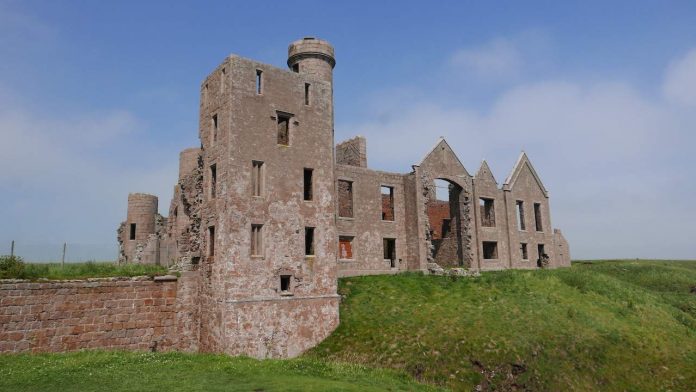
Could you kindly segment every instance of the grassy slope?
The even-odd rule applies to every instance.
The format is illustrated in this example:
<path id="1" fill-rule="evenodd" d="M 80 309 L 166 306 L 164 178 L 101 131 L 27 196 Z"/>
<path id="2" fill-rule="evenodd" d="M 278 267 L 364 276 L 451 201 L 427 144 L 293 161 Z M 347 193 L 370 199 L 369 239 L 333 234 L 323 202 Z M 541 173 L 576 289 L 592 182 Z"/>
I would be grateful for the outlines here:
<path id="1" fill-rule="evenodd" d="M 341 309 L 341 325 L 332 336 L 306 355 L 313 357 L 400 369 L 404 369 L 420 380 L 458 389 L 470 389 L 479 384 L 486 389 L 508 390 L 514 386 L 532 390 L 577 390 L 632 391 L 691 390 L 696 383 L 696 295 L 689 292 L 696 284 L 696 262 L 623 262 L 575 263 L 572 268 L 547 271 L 509 271 L 486 273 L 476 279 L 410 275 L 357 277 L 340 280 L 340 293 L 346 296 Z"/>
<path id="2" fill-rule="evenodd" d="M 63 268 L 60 263 L 26 263 L 23 272 L 20 274 L 11 278 L 32 279 L 45 278 L 54 280 L 59 279 L 77 279 L 107 277 L 127 277 L 148 275 L 152 276 L 157 275 L 163 275 L 167 273 L 167 268 L 155 265 L 137 264 L 127 264 L 121 265 L 111 262 L 86 262 L 82 263 L 66 263 Z"/>
<path id="3" fill-rule="evenodd" d="M 66 354 L 0 355 L 0 391 L 151 391 L 155 392 L 170 391 L 359 391 L 429 391 L 435 388 L 417 384 L 405 375 L 386 370 L 371 370 L 358 365 L 342 364 L 331 364 L 309 359 L 259 361 L 241 357 L 235 358 L 219 355 L 168 353 L 81 352 Z"/>

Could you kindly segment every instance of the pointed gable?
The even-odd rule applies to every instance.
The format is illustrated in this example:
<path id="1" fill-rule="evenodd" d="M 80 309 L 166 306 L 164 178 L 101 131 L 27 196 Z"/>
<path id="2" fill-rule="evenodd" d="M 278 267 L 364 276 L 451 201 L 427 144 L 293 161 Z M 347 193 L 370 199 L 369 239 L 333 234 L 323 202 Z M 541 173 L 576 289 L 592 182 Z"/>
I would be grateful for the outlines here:
<path id="1" fill-rule="evenodd" d="M 521 173 L 525 170 L 529 170 L 529 171 L 541 190 L 545 197 L 548 197 L 548 193 L 540 178 L 539 177 L 525 152 L 522 152 L 517 161 L 510 174 L 506 179 L 503 185 L 503 190 L 513 190 L 515 183 L 520 176 Z"/>
<path id="2" fill-rule="evenodd" d="M 484 182 L 496 185 L 497 187 L 497 182 L 493 175 L 491 170 L 486 161 L 487 160 L 483 160 L 480 167 L 476 173 L 474 177 L 478 182 Z"/>
<path id="3" fill-rule="evenodd" d="M 437 143 L 421 161 L 418 166 L 424 167 L 429 166 L 438 171 L 446 172 L 450 171 L 454 168 L 459 169 L 458 171 L 462 171 L 465 176 L 471 179 L 471 176 L 444 138 L 440 137 Z"/>

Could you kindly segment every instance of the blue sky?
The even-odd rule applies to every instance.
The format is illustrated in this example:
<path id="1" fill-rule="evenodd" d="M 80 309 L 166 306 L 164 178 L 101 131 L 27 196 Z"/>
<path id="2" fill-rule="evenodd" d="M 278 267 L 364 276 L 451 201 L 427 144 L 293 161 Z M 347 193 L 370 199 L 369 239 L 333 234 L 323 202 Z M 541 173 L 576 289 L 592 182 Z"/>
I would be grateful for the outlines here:
<path id="1" fill-rule="evenodd" d="M 166 212 L 176 177 L 178 150 L 197 145 L 198 84 L 226 55 L 233 53 L 283 67 L 288 43 L 309 34 L 329 40 L 336 47 L 335 92 L 337 140 L 359 134 L 368 137 L 368 164 L 374 168 L 408 173 L 440 136 L 445 136 L 470 172 L 476 172 L 482 158 L 487 159 L 499 183 L 504 180 L 522 149 L 528 153 L 551 194 L 553 224 L 565 231 L 574 258 L 634 257 L 696 258 L 694 186 L 696 131 L 696 2 L 463 2 L 330 2 L 20 1 L 0 0 L 0 213 L 5 223 L 0 228 L 0 253 L 6 253 L 13 238 L 27 258 L 51 258 L 62 241 L 79 244 L 94 257 L 105 258 L 115 251 L 115 229 L 125 215 L 127 192 L 138 191 L 160 195 L 160 212 Z"/>

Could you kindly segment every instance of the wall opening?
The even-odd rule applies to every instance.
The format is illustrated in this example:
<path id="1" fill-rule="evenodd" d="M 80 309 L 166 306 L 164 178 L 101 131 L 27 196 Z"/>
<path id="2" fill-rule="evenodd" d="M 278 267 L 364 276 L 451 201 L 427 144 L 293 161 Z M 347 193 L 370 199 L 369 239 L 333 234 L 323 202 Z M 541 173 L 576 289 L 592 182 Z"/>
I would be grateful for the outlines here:
<path id="1" fill-rule="evenodd" d="M 213 143 L 217 141 L 218 129 L 218 115 L 216 114 L 212 116 L 212 142 Z"/>
<path id="2" fill-rule="evenodd" d="M 339 217 L 344 217 L 353 218 L 353 184 L 351 181 L 343 180 L 338 180 L 338 197 Z"/>
<path id="3" fill-rule="evenodd" d="M 263 225 L 259 224 L 251 224 L 251 235 L 250 248 L 250 252 L 252 256 L 262 256 L 263 252 L 262 253 L 263 246 L 262 229 Z"/>
<path id="4" fill-rule="evenodd" d="M 393 238 L 384 238 L 383 241 L 384 260 L 390 262 L 390 268 L 396 268 L 396 240 Z"/>
<path id="5" fill-rule="evenodd" d="M 277 112 L 277 144 L 282 145 L 289 145 L 290 131 L 290 120 L 292 116 L 288 114 Z"/>
<path id="6" fill-rule="evenodd" d="M 528 260 L 528 251 L 527 244 L 525 243 L 521 243 L 520 246 L 521 256 L 523 260 Z"/>
<path id="7" fill-rule="evenodd" d="M 465 196 L 462 188 L 456 184 L 443 179 L 435 179 L 428 191 L 426 204 L 428 217 L 430 244 L 430 259 L 441 266 L 456 267 L 464 265 L 464 251 L 462 233 L 462 200 Z"/>
<path id="8" fill-rule="evenodd" d="M 132 223 L 130 224 L 130 228 L 129 239 L 131 240 L 135 240 L 136 238 L 136 223 Z"/>
<path id="9" fill-rule="evenodd" d="M 479 205 L 481 220 L 481 225 L 484 227 L 495 227 L 496 223 L 495 220 L 495 216 L 494 199 L 484 198 L 479 198 Z"/>
<path id="10" fill-rule="evenodd" d="M 262 82 L 262 75 L 263 71 L 257 69 L 256 72 L 256 93 L 258 94 L 262 94 L 262 87 L 263 89 Z"/>
<path id="11" fill-rule="evenodd" d="M 305 227 L 305 255 L 308 256 L 314 256 L 315 251 L 314 246 L 314 232 L 315 228 L 313 227 Z"/>
<path id="12" fill-rule="evenodd" d="M 303 179 L 304 190 L 303 191 L 303 196 L 305 201 L 311 201 L 313 198 L 313 169 L 309 168 L 304 168 Z"/>
<path id="13" fill-rule="evenodd" d="M 310 105 L 310 85 L 309 83 L 305 83 L 304 88 L 304 104 L 306 105 Z"/>
<path id="14" fill-rule="evenodd" d="M 489 241 L 483 241 L 483 258 L 487 260 L 497 259 L 498 257 L 497 242 Z"/>
<path id="15" fill-rule="evenodd" d="M 252 196 L 262 196 L 264 189 L 264 163 L 261 161 L 252 161 Z"/>
<path id="16" fill-rule="evenodd" d="M 394 221 L 394 188 L 389 186 L 380 186 L 381 194 L 381 206 L 382 208 L 381 219 L 387 221 Z"/>
<path id="17" fill-rule="evenodd" d="M 545 255 L 545 249 L 544 244 L 538 244 L 537 247 L 538 259 L 541 260 Z"/>
<path id="18" fill-rule="evenodd" d="M 534 209 L 535 221 L 536 231 L 540 231 L 539 232 L 543 231 L 542 220 L 541 208 L 541 204 L 539 203 L 534 203 Z"/>
<path id="19" fill-rule="evenodd" d="M 353 244 L 354 236 L 339 236 L 339 259 L 353 259 Z"/>
<path id="20" fill-rule="evenodd" d="M 516 203 L 516 211 L 518 230 L 522 231 L 526 230 L 526 228 L 524 216 L 524 205 L 523 201 L 517 200 Z"/>
<path id="21" fill-rule="evenodd" d="M 226 69 L 223 67 L 221 71 L 220 86 L 220 91 L 223 92 L 225 91 L 225 83 Z"/>
<path id="22" fill-rule="evenodd" d="M 291 293 L 291 280 L 292 276 L 290 275 L 280 275 L 280 290 L 281 294 L 286 294 L 286 295 Z"/>
<path id="23" fill-rule="evenodd" d="M 217 175 L 216 169 L 216 165 L 214 164 L 210 166 L 211 183 L 210 181 L 210 197 L 215 199 L 216 195 Z"/>
<path id="24" fill-rule="evenodd" d="M 215 254 L 215 226 L 210 226 L 208 229 L 208 256 L 212 258 Z"/>
<path id="25" fill-rule="evenodd" d="M 296 73 L 299 73 L 300 68 L 299 63 L 294 63 L 292 67 L 292 71 Z"/>

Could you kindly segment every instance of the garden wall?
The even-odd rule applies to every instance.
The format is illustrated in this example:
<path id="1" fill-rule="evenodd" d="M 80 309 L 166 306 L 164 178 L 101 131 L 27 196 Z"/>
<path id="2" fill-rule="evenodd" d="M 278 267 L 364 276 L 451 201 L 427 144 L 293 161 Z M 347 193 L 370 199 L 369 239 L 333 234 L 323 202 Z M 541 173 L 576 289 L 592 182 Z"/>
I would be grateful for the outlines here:
<path id="1" fill-rule="evenodd" d="M 175 276 L 163 277 L 109 278 L 74 281 L 51 281 L 37 282 L 0 280 L 0 352 L 58 352 L 86 349 L 167 350 L 181 343 L 175 338 L 177 321 L 176 302 L 178 281 Z"/>

